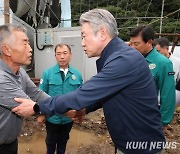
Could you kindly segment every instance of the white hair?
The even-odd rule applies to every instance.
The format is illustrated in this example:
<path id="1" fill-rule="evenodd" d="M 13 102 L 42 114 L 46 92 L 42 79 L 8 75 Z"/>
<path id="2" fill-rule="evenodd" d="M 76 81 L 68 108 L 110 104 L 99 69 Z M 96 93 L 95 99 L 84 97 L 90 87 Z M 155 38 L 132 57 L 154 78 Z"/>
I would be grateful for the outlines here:
<path id="1" fill-rule="evenodd" d="M 117 29 L 117 23 L 114 17 L 109 11 L 102 9 L 94 9 L 92 10 L 91 10 L 82 14 L 80 18 L 80 25 L 84 24 L 82 23 L 88 22 L 91 26 L 95 34 L 96 34 L 101 25 L 105 26 L 110 36 L 114 37 L 119 34 L 118 30 Z"/>

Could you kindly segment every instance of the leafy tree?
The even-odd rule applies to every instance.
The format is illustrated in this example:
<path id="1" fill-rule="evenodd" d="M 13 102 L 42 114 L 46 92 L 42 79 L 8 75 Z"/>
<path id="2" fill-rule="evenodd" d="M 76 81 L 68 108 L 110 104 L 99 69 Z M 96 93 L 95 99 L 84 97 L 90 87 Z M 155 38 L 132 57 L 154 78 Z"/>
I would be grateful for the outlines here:
<path id="1" fill-rule="evenodd" d="M 118 27 L 120 34 L 119 34 L 122 39 L 126 41 L 130 40 L 129 39 L 129 33 L 132 29 L 138 25 L 144 25 L 151 24 L 154 28 L 155 32 L 159 32 L 160 28 L 160 21 L 162 5 L 162 1 L 158 0 L 151 0 L 153 1 L 147 0 L 100 0 L 102 1 L 96 0 L 71 0 L 72 16 L 73 22 L 73 26 L 79 26 L 78 21 L 81 14 L 82 13 L 89 10 L 89 9 L 98 8 L 103 8 L 108 10 L 113 14 L 117 21 Z M 170 13 L 172 13 L 180 9 L 180 0 L 165 0 L 164 3 L 164 7 L 162 23 L 162 33 L 180 33 L 180 11 L 170 15 Z M 142 18 L 137 18 L 137 17 L 141 17 Z M 152 18 L 147 18 L 150 17 Z"/>

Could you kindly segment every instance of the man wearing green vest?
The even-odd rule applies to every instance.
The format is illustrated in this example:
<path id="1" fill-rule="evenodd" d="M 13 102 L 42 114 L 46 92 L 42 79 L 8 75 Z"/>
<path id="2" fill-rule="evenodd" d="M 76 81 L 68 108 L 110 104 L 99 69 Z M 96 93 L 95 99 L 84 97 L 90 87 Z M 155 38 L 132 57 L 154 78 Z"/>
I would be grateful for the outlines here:
<path id="1" fill-rule="evenodd" d="M 56 96 L 64 94 L 75 90 L 82 85 L 82 77 L 79 71 L 69 65 L 70 60 L 72 55 L 70 47 L 66 44 L 58 44 L 55 48 L 55 56 L 57 63 L 57 64 L 48 69 L 44 71 L 40 82 L 39 88 L 51 96 Z M 69 133 L 72 127 L 73 123 L 71 119 L 65 116 L 55 115 L 46 118 L 46 129 L 47 133 L 46 142 L 47 150 L 47 154 L 54 154 L 56 149 L 57 150 L 57 154 L 65 154 L 66 144 L 69 138 Z M 44 116 L 40 116 L 39 115 L 38 120 L 40 123 L 44 121 Z"/>
<path id="2" fill-rule="evenodd" d="M 157 92 L 160 97 L 159 104 L 161 116 L 161 118 L 163 126 L 164 126 L 170 123 L 173 117 L 175 106 L 175 88 L 174 73 L 172 63 L 170 60 L 163 55 L 157 52 L 157 51 L 154 47 L 153 49 L 154 32 L 152 27 L 150 26 L 138 26 L 131 32 L 130 37 L 130 46 L 137 49 L 141 54 L 145 57 L 153 76 L 156 86 Z"/>

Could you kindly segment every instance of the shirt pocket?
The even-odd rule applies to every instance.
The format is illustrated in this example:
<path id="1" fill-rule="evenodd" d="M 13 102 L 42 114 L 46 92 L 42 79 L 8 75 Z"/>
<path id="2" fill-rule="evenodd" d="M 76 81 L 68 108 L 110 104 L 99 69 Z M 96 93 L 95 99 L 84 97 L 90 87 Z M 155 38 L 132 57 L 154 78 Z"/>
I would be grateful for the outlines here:
<path id="1" fill-rule="evenodd" d="M 54 80 L 50 80 L 52 81 L 49 81 L 49 87 L 48 92 L 49 90 L 48 94 L 51 96 L 55 96 L 61 93 L 62 93 L 63 89 L 63 82 Z"/>
<path id="2" fill-rule="evenodd" d="M 70 86 L 73 88 L 74 88 L 74 90 L 81 86 L 81 82 L 80 81 L 76 79 L 77 80 L 74 80 L 70 78 L 69 81 Z"/>

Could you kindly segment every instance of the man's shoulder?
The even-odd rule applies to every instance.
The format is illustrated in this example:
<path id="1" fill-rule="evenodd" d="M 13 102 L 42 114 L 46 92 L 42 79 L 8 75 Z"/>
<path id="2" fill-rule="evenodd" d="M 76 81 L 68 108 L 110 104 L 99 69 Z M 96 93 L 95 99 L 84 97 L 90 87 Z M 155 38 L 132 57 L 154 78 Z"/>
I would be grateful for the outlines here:
<path id="1" fill-rule="evenodd" d="M 164 64 L 169 64 L 167 63 L 171 64 L 171 60 L 170 60 L 165 56 L 162 54 L 158 52 L 156 52 L 154 53 L 156 58 L 155 59 L 157 62 L 163 65 Z"/>
<path id="2" fill-rule="evenodd" d="M 73 67 L 70 67 L 72 71 L 80 73 L 78 72 L 81 72 L 77 69 Z"/>
<path id="3" fill-rule="evenodd" d="M 0 77 L 1 75 L 0 79 L 0 83 L 6 84 L 7 83 L 14 82 L 14 80 L 17 80 L 13 75 L 3 70 L 0 70 Z M 22 74 L 22 73 L 21 72 L 21 74 Z"/>
<path id="4" fill-rule="evenodd" d="M 0 69 L 0 77 L 1 75 L 0 79 L 0 83 L 4 83 L 4 82 L 7 78 L 8 75 L 6 71 L 5 73 L 5 71 Z"/>
<path id="5" fill-rule="evenodd" d="M 80 71 L 77 69 L 71 66 L 69 66 L 70 71 L 76 74 L 77 74 L 81 75 Z"/>
<path id="6" fill-rule="evenodd" d="M 106 61 L 107 64 L 110 61 L 116 64 L 119 64 L 126 63 L 126 65 L 132 65 L 132 64 L 137 66 L 138 65 L 142 62 L 146 63 L 146 61 L 140 52 L 131 47 L 128 46 L 124 44 L 122 44 L 122 46 L 115 51 L 117 52 L 115 52 L 108 57 Z"/>
<path id="7" fill-rule="evenodd" d="M 58 66 L 56 65 L 54 65 L 50 67 L 45 69 L 43 72 L 46 73 L 52 73 L 58 69 L 59 70 Z"/>
<path id="8" fill-rule="evenodd" d="M 25 69 L 21 67 L 20 66 L 19 72 L 22 74 L 27 74 Z"/>

